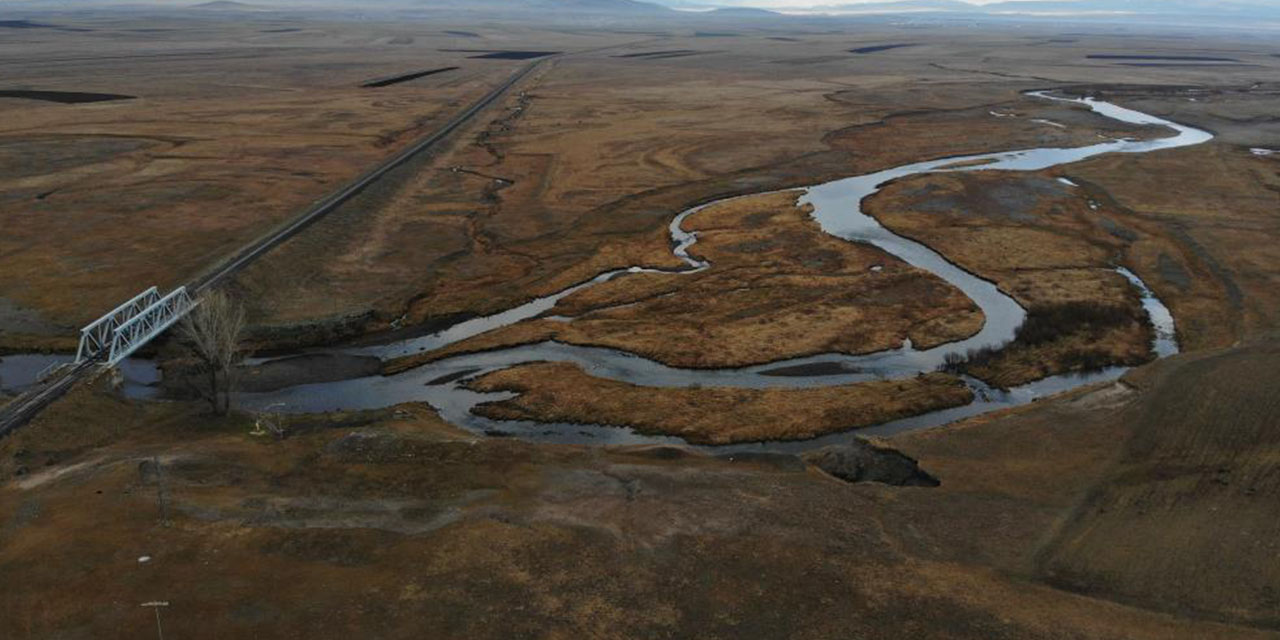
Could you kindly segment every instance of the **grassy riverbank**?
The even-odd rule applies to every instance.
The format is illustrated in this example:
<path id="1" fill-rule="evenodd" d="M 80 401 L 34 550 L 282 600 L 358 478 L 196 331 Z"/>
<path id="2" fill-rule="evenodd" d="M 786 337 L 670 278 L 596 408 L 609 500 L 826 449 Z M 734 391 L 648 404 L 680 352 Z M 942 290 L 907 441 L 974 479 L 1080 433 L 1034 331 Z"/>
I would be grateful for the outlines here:
<path id="1" fill-rule="evenodd" d="M 477 391 L 511 391 L 519 394 L 515 399 L 481 405 L 472 411 L 493 419 L 627 426 L 641 433 L 677 436 L 696 444 L 723 444 L 772 440 L 802 440 L 967 404 L 973 400 L 973 394 L 956 376 L 929 374 L 902 380 L 880 381 L 806 389 L 657 388 L 640 386 L 593 377 L 575 365 L 562 363 L 523 365 L 489 374 L 467 384 Z"/>
<path id="2" fill-rule="evenodd" d="M 322 640 L 372 633 L 384 637 L 507 638 L 513 634 L 585 637 L 900 638 L 904 628 L 921 637 L 1014 640 L 1062 635 L 1098 640 L 1196 638 L 1265 640 L 1280 631 L 1269 589 L 1275 582 L 1276 511 L 1274 393 L 1280 355 L 1272 343 L 1159 362 L 1120 383 L 888 441 L 942 482 L 936 489 L 843 483 L 785 455 L 720 459 L 675 448 L 594 448 L 531 444 L 458 432 L 425 407 L 410 405 L 378 412 L 300 418 L 285 441 L 247 436 L 251 419 L 206 419 L 195 404 L 132 402 L 82 388 L 13 437 L 0 441 L 0 571 L 15 588 L 0 591 L 0 636 L 21 640 L 52 637 L 86 629 L 99 638 L 131 638 L 153 630 L 154 618 L 137 604 L 163 597 L 165 633 L 190 637 L 271 637 L 300 633 Z"/>

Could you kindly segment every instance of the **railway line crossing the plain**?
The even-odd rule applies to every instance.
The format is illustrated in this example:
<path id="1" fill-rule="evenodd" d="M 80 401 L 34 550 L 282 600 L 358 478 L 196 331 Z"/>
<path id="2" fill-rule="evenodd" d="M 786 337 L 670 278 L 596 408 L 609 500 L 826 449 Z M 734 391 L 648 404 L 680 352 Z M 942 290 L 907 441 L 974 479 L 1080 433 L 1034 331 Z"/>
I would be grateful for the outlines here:
<path id="1" fill-rule="evenodd" d="M 522 67 L 501 84 L 456 115 L 434 132 L 409 146 L 358 177 L 339 190 L 317 202 L 285 224 L 248 245 L 191 282 L 162 297 L 157 287 L 151 287 L 84 328 L 75 362 L 51 371 L 34 387 L 0 408 L 0 437 L 27 422 L 101 364 L 115 365 L 160 335 L 198 304 L 200 295 L 350 200 L 393 170 L 419 155 L 432 149 L 485 110 L 546 61 L 558 56 L 548 56 Z"/>

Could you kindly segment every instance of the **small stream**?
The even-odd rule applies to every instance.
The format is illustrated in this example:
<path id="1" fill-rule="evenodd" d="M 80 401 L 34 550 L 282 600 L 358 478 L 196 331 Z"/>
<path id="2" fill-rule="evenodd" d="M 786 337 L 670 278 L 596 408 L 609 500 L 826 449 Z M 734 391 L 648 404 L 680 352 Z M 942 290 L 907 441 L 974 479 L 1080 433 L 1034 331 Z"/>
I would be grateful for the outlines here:
<path id="1" fill-rule="evenodd" d="M 16 394 L 25 391 L 39 381 L 40 375 L 55 366 L 69 364 L 75 361 L 75 356 L 63 354 L 18 354 L 0 357 L 0 392 Z M 123 376 L 123 385 L 127 394 L 136 398 L 153 398 L 157 392 L 156 386 L 160 381 L 160 374 L 152 361 L 132 358 L 124 361 L 118 366 Z"/>
<path id="2" fill-rule="evenodd" d="M 907 342 L 901 348 L 864 355 L 824 354 L 735 369 L 700 370 L 671 367 L 619 350 L 546 342 L 448 358 L 391 376 L 376 376 L 290 387 L 275 392 L 238 394 L 237 403 L 245 409 L 292 413 L 383 408 L 405 402 L 428 402 L 444 419 L 474 432 L 507 435 L 544 442 L 604 444 L 683 443 L 679 438 L 641 435 L 620 427 L 491 420 L 470 413 L 476 405 L 512 397 L 506 393 L 476 393 L 462 387 L 466 379 L 537 360 L 576 363 L 592 376 L 646 386 L 675 387 L 803 388 L 907 377 L 939 368 L 948 354 L 1008 343 L 1026 318 L 1025 310 L 990 282 L 960 268 L 925 245 L 894 234 L 861 210 L 861 203 L 891 180 L 924 173 L 998 170 L 1037 171 L 1109 153 L 1141 153 L 1200 144 L 1211 139 L 1213 134 L 1101 101 L 1057 97 L 1038 91 L 1033 97 L 1085 105 L 1100 114 L 1127 123 L 1168 127 L 1177 135 L 1148 141 L 1114 140 L 1078 148 L 1043 148 L 925 161 L 806 188 L 798 203 L 813 205 L 813 216 L 825 232 L 849 241 L 870 243 L 914 266 L 932 272 L 965 293 L 979 306 L 987 319 L 980 331 L 968 338 L 921 351 Z M 500 327 L 548 313 L 565 296 L 611 279 L 637 273 L 690 273 L 708 268 L 710 264 L 689 255 L 697 234 L 682 230 L 684 220 L 715 202 L 682 212 L 669 224 L 675 254 L 687 265 L 683 269 L 665 270 L 635 267 L 605 272 L 588 281 L 497 314 L 463 322 L 437 333 L 378 346 L 327 350 L 354 355 L 371 355 L 385 359 L 433 350 Z M 846 441 L 858 435 L 886 435 L 945 424 L 958 419 L 1027 403 L 1089 383 L 1117 379 L 1127 369 L 1117 367 L 1087 374 L 1055 376 L 1006 391 L 992 389 L 976 379 L 965 378 L 977 397 L 973 404 L 805 441 L 756 443 L 715 447 L 716 451 L 761 449 L 794 452 Z M 1120 266 L 1116 270 L 1137 287 L 1156 331 L 1153 349 L 1160 358 L 1178 352 L 1172 315 L 1136 275 Z"/>

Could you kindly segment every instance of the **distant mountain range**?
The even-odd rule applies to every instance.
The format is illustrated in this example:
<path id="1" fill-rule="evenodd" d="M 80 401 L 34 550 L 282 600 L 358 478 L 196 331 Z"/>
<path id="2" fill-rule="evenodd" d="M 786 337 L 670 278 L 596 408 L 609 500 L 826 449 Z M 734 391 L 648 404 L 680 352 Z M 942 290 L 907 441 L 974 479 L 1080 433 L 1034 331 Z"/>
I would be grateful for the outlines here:
<path id="1" fill-rule="evenodd" d="M 671 11 L 668 7 L 653 3 L 636 0 L 501 0 L 494 2 L 468 0 L 462 4 L 469 6 L 474 6 L 478 4 L 494 4 L 507 7 L 517 5 L 523 8 L 547 10 L 607 12 L 640 13 L 661 13 Z"/>
<path id="2" fill-rule="evenodd" d="M 660 4 L 638 0 L 248 0 L 243 2 L 235 0 L 189 1 L 159 0 L 0 0 L 7 7 L 17 6 L 38 8 L 44 6 L 55 8 L 128 6 L 133 7 L 161 7 L 167 10 L 195 9 L 233 11 L 251 11 L 308 8 L 372 9 L 403 8 L 449 9 L 463 11 L 544 11 L 590 13 L 653 14 L 673 13 L 672 9 Z"/>
<path id="3" fill-rule="evenodd" d="M 787 19 L 782 13 L 756 8 L 736 6 L 737 0 L 244 0 L 183 1 L 179 0 L 0 0 L 9 8 L 37 9 L 42 8 L 121 7 L 238 12 L 290 9 L 315 9 L 364 11 L 401 10 L 449 11 L 461 14 L 492 14 L 511 17 L 531 14 L 549 18 L 557 16 L 564 18 L 611 16 L 647 19 L 715 18 L 758 21 Z M 1260 20 L 1266 22 L 1280 21 L 1280 0 L 1008 0 L 982 5 L 955 0 L 885 0 L 873 2 L 833 1 L 812 7 L 803 13 L 846 14 L 927 14 L 982 17 L 1017 16 L 1091 16 L 1102 18 L 1112 15 L 1132 20 L 1169 18 L 1197 20 L 1201 17 L 1238 23 Z"/>
<path id="4" fill-rule="evenodd" d="M 1030 0 L 1008 1 L 977 5 L 959 0 L 907 0 L 871 2 L 819 4 L 821 0 L 815 0 L 815 6 L 808 10 L 832 13 L 898 13 L 942 12 L 981 15 L 1024 14 L 1029 15 L 1100 14 L 1175 15 L 1202 15 L 1224 17 L 1255 16 L 1280 19 L 1280 0 Z M 733 6 L 733 0 L 649 0 L 655 3 L 678 9 L 708 9 Z"/>
<path id="5" fill-rule="evenodd" d="M 364 8 L 398 7 L 492 12 L 515 11 L 596 13 L 627 14 L 663 14 L 673 12 L 669 7 L 639 0 L 252 0 L 258 4 L 281 6 L 319 6 L 342 7 L 357 9 Z"/>
<path id="6" fill-rule="evenodd" d="M 926 11 L 993 15 L 1010 14 L 1039 15 L 1120 14 L 1153 15 L 1200 15 L 1224 17 L 1258 16 L 1263 17 L 1280 17 L 1280 3 L 1272 1 L 1244 0 L 1028 0 L 999 2 L 982 5 L 975 5 L 957 0 L 903 0 L 898 2 L 855 3 L 822 6 L 815 9 L 836 13 L 880 11 L 887 12 L 917 12 Z"/>
<path id="7" fill-rule="evenodd" d="M 253 5 L 232 0 L 214 0 L 212 1 L 194 5 L 190 8 L 217 11 L 247 11 L 262 10 L 263 6 Z"/>
<path id="8" fill-rule="evenodd" d="M 748 7 L 719 7 L 706 12 L 713 15 L 752 17 L 770 17 L 784 15 L 775 11 L 764 9 Z"/>

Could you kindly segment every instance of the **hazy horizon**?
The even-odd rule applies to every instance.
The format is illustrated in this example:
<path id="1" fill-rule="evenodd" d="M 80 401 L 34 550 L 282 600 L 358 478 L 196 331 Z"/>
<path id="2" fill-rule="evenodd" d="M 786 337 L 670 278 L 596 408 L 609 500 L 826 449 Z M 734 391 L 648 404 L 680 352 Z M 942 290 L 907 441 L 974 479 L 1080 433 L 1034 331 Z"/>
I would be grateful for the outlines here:
<path id="1" fill-rule="evenodd" d="M 7 7 L 13 10 L 57 10 L 102 9 L 182 11 L 190 9 L 254 10 L 353 11 L 368 13 L 413 11 L 475 13 L 536 12 L 567 20 L 608 15 L 635 20 L 708 14 L 716 9 L 770 10 L 787 15 L 817 19 L 827 17 L 835 19 L 894 14 L 946 16 L 964 19 L 1060 19 L 1149 21 L 1153 24 L 1192 26 L 1228 25 L 1273 30 L 1280 24 L 1280 2 L 1269 0 L 808 0 L 366 0 L 362 2 L 340 0 L 12 0 Z M 738 17 L 750 17 L 744 11 Z"/>

